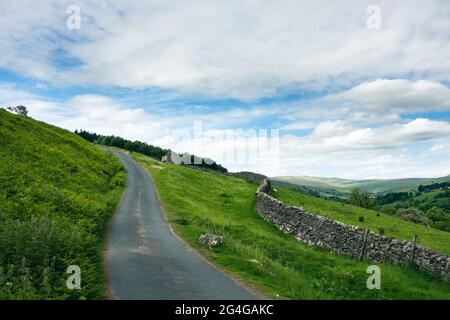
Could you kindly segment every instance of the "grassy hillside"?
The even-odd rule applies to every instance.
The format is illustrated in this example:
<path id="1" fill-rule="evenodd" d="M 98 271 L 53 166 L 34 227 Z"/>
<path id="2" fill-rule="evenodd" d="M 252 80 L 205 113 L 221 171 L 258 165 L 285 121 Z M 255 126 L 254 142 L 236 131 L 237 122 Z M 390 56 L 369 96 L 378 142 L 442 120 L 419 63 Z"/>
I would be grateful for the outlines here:
<path id="1" fill-rule="evenodd" d="M 279 180 L 271 180 L 274 187 L 279 186 L 284 188 L 296 191 L 300 193 L 317 197 L 321 198 L 332 199 L 338 201 L 346 201 L 349 196 L 349 192 L 345 191 L 337 191 L 336 189 L 323 187 L 311 186 L 307 186 L 301 185 Z"/>
<path id="2" fill-rule="evenodd" d="M 358 202 L 349 200 L 350 196 L 349 192 L 355 187 L 373 191 L 385 190 L 396 186 L 396 191 L 378 193 L 369 195 L 363 202 L 363 207 L 369 207 L 379 211 L 404 220 L 428 226 L 444 231 L 450 232 L 450 177 L 445 177 L 434 179 L 412 179 L 390 180 L 357 181 L 328 178 L 314 178 L 308 177 L 304 180 L 302 177 L 292 178 L 287 177 L 284 179 L 295 181 L 295 183 L 287 182 L 283 180 L 274 180 L 273 184 L 305 195 L 347 203 L 351 203 L 358 204 Z M 342 217 L 338 214 L 337 216 L 346 219 L 350 219 L 355 223 L 356 214 L 351 219 L 347 213 Z M 371 204 L 367 202 L 370 197 L 374 199 Z M 315 184 L 315 186 L 306 186 L 302 184 Z M 315 201 L 306 201 L 310 204 Z M 295 198 L 300 200 L 300 196 Z M 372 227 L 377 227 L 375 223 Z M 333 189 L 332 185 L 337 186 Z"/>
<path id="3" fill-rule="evenodd" d="M 380 193 L 394 191 L 407 191 L 411 189 L 416 189 L 421 184 L 425 185 L 439 182 L 450 181 L 450 176 L 438 178 L 413 178 L 382 180 L 384 179 L 361 180 L 357 180 L 334 178 L 310 177 L 306 176 L 282 176 L 273 178 L 274 181 L 282 181 L 304 186 L 309 187 L 313 187 L 321 189 L 330 189 L 335 190 L 343 194 L 347 194 L 354 188 L 361 188 L 362 190 L 374 193 Z"/>
<path id="4" fill-rule="evenodd" d="M 382 213 L 347 204 L 336 202 L 298 193 L 298 192 L 277 187 L 277 191 L 273 193 L 273 196 L 286 203 L 295 206 L 302 207 L 309 212 L 328 217 L 338 220 L 342 222 L 370 229 L 372 231 L 380 233 L 397 238 L 412 241 L 414 234 L 418 235 L 418 243 L 438 252 L 446 254 L 450 254 L 450 233 L 438 230 L 428 227 L 401 220 L 395 217 Z"/>
<path id="5" fill-rule="evenodd" d="M 413 194 L 406 198 L 401 200 L 391 202 L 385 205 L 390 206 L 396 208 L 406 208 L 415 207 L 419 209 L 424 211 L 428 210 L 433 207 L 437 207 L 445 209 L 450 212 L 450 190 L 434 190 L 426 192 Z"/>
<path id="6" fill-rule="evenodd" d="M 0 299 L 59 299 L 100 298 L 104 296 L 102 264 L 102 247 L 106 226 L 118 203 L 125 183 L 125 176 L 122 166 L 113 156 L 91 145 L 79 137 L 65 130 L 22 116 L 13 115 L 0 108 Z M 81 269 L 81 290 L 67 290 L 66 283 L 68 276 L 65 271 L 69 265 L 78 265 Z"/>
<path id="7" fill-rule="evenodd" d="M 379 211 L 398 216 L 427 225 L 440 230 L 450 232 L 450 189 L 435 189 L 421 192 L 417 191 L 404 193 L 389 193 L 381 196 L 376 200 L 378 201 L 377 208 Z"/>
<path id="8" fill-rule="evenodd" d="M 370 263 L 336 255 L 319 248 L 311 248 L 301 243 L 260 218 L 255 211 L 255 192 L 257 184 L 222 175 L 159 162 L 138 154 L 132 154 L 152 175 L 165 211 L 175 231 L 208 259 L 227 271 L 244 279 L 247 283 L 260 289 L 273 298 L 282 297 L 295 299 L 450 299 L 450 288 L 447 284 L 413 268 L 388 265 L 381 265 L 382 275 L 382 290 L 367 290 L 366 283 L 368 275 L 366 270 Z M 211 249 L 202 248 L 198 243 L 198 236 L 208 232 L 225 235 L 225 242 L 223 246 Z M 439 247 L 447 247 L 441 243 Z"/>

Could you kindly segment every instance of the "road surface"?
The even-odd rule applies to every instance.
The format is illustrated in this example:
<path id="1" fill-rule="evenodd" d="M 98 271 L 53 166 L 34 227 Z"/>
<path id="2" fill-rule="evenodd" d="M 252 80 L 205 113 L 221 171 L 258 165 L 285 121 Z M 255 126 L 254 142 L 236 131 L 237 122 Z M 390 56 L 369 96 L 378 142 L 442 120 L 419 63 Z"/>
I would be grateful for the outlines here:
<path id="1" fill-rule="evenodd" d="M 154 185 L 146 171 L 131 158 L 124 153 L 113 151 L 125 167 L 127 174 L 127 187 L 118 211 L 115 217 L 109 232 L 105 262 L 106 266 L 107 284 L 112 298 L 119 299 L 256 299 L 257 297 L 231 279 L 230 277 L 207 262 L 190 249 L 170 231 L 169 227 L 163 216 Z"/>

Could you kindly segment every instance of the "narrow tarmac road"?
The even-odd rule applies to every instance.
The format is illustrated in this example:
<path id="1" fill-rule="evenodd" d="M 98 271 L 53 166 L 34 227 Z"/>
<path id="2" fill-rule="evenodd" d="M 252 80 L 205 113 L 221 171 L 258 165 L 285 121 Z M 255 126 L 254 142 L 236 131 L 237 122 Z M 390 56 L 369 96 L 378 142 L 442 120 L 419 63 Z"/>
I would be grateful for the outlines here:
<path id="1" fill-rule="evenodd" d="M 205 261 L 185 245 L 171 232 L 167 223 L 164 219 L 154 185 L 146 171 L 131 158 L 124 153 L 113 151 L 126 168 L 128 184 L 117 214 L 112 224 L 108 238 L 106 257 L 107 284 L 113 298 L 120 299 L 257 299 L 257 297 L 244 288 L 240 286 L 228 276 Z"/>

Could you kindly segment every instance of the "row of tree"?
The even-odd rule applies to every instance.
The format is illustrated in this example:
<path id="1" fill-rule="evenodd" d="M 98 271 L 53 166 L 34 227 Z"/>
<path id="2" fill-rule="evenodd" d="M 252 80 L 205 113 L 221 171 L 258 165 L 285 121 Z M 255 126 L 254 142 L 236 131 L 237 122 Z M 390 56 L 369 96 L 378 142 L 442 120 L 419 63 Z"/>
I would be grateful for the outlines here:
<path id="1" fill-rule="evenodd" d="M 406 200 L 414 196 L 415 195 L 411 192 L 392 192 L 384 194 L 378 195 L 376 201 L 378 205 L 382 205 L 392 203 L 398 201 Z"/>
<path id="2" fill-rule="evenodd" d="M 450 182 L 442 182 L 440 183 L 435 183 L 427 185 L 419 185 L 418 190 L 420 192 L 425 192 L 433 190 L 448 189 L 450 188 Z"/>
<path id="3" fill-rule="evenodd" d="M 163 156 L 167 154 L 169 150 L 165 149 L 155 146 L 139 141 L 133 141 L 129 140 L 113 135 L 107 136 L 89 132 L 84 130 L 75 130 L 75 133 L 86 140 L 92 143 L 95 143 L 107 146 L 117 147 L 123 149 L 134 152 L 137 152 L 160 160 Z"/>
<path id="4" fill-rule="evenodd" d="M 440 198 L 449 197 L 450 190 L 450 182 L 448 181 L 446 182 L 436 183 L 425 185 L 420 184 L 417 189 L 417 191 L 401 192 L 391 192 L 383 194 L 377 195 L 376 200 L 377 205 L 383 205 L 393 203 L 399 201 L 404 201 L 409 200 L 414 198 L 422 193 L 431 191 L 436 190 L 449 190 L 448 192 L 438 193 L 440 194 L 435 195 L 435 198 Z"/>
<path id="5" fill-rule="evenodd" d="M 130 151 L 139 153 L 161 160 L 161 158 L 171 152 L 169 149 L 165 149 L 145 143 L 146 142 L 128 140 L 114 135 L 107 136 L 89 132 L 81 129 L 82 130 L 75 130 L 75 133 L 89 142 L 103 145 L 116 147 Z M 205 162 L 204 159 L 194 162 L 194 158 L 200 158 L 193 155 L 189 155 L 191 158 L 193 160 L 185 164 L 192 164 L 198 167 L 221 172 L 226 173 L 227 169 L 213 161 L 209 161 Z M 183 157 L 182 153 L 179 157 Z"/>

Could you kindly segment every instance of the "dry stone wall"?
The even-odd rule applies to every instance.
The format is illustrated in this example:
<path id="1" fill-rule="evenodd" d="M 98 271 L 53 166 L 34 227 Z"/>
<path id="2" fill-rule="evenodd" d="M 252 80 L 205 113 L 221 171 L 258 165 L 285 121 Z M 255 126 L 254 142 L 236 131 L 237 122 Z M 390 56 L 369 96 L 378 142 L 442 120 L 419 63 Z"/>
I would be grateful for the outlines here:
<path id="1" fill-rule="evenodd" d="M 450 282 L 450 264 L 448 256 L 436 253 L 428 249 L 410 242 L 396 239 L 374 233 L 362 228 L 345 224 L 335 220 L 309 213 L 300 208 L 287 205 L 269 195 L 271 188 L 270 179 L 264 179 L 256 192 L 256 209 L 260 216 L 267 221 L 273 224 L 286 233 L 294 235 L 298 240 L 311 245 L 323 247 L 340 254 L 381 263 L 406 264 L 411 263 L 428 272 L 439 275 L 445 281 Z"/>

